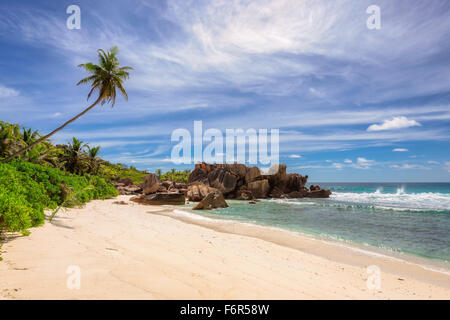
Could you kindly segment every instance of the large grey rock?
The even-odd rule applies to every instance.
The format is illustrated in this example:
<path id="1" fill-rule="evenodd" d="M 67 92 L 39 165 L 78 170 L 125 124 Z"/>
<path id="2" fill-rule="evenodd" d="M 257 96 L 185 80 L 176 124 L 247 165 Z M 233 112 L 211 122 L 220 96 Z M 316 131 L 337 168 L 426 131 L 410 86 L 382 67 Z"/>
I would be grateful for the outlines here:
<path id="1" fill-rule="evenodd" d="M 208 181 L 210 186 L 219 190 L 224 194 L 230 193 L 235 190 L 238 179 L 237 176 L 232 173 L 225 168 L 216 168 L 208 174 Z"/>
<path id="2" fill-rule="evenodd" d="M 234 198 L 237 200 L 250 200 L 254 198 L 254 197 L 251 191 L 246 188 L 248 187 L 242 187 L 236 191 L 235 196 Z"/>
<path id="3" fill-rule="evenodd" d="M 200 201 L 210 193 L 216 191 L 217 191 L 217 189 L 207 186 L 201 183 L 197 183 L 199 184 L 193 184 L 188 186 L 186 192 L 186 196 L 189 202 L 190 201 Z"/>
<path id="4" fill-rule="evenodd" d="M 245 181 L 247 184 L 256 180 L 261 176 L 261 173 L 258 167 L 249 167 L 245 176 Z"/>
<path id="5" fill-rule="evenodd" d="M 196 164 L 194 169 L 189 176 L 188 180 L 188 184 L 191 184 L 196 182 L 199 183 L 207 184 L 208 182 L 208 173 L 212 171 L 214 165 L 207 164 L 203 162 L 202 163 L 198 163 Z"/>
<path id="6" fill-rule="evenodd" d="M 153 193 L 155 194 L 143 195 L 138 197 L 134 197 L 129 200 L 142 204 L 147 205 L 185 205 L 185 198 L 184 194 L 180 193 Z"/>
<path id="7" fill-rule="evenodd" d="M 157 175 L 150 173 L 145 177 L 143 182 L 141 185 L 141 186 L 143 190 L 143 194 L 145 194 L 145 195 L 157 192 L 160 185 L 160 181 Z"/>
<path id="8" fill-rule="evenodd" d="M 287 196 L 290 198 L 303 198 L 308 194 L 308 190 L 305 188 L 302 189 L 298 191 L 294 191 L 290 192 Z"/>
<path id="9" fill-rule="evenodd" d="M 312 198 L 329 198 L 330 194 L 331 196 L 331 192 L 330 190 L 320 189 L 321 190 L 317 190 L 311 191 L 306 193 L 305 197 Z"/>
<path id="10" fill-rule="evenodd" d="M 274 187 L 271 191 L 269 195 L 270 198 L 286 198 L 287 196 L 280 188 L 276 187 Z"/>
<path id="11" fill-rule="evenodd" d="M 194 210 L 209 210 L 217 208 L 224 208 L 228 207 L 228 205 L 225 200 L 223 195 L 220 191 L 216 191 L 210 193 L 196 205 L 193 209 Z"/>
<path id="12" fill-rule="evenodd" d="M 135 195 L 140 194 L 142 193 L 142 189 L 140 186 L 136 185 L 130 185 L 126 186 L 116 186 L 117 190 L 118 190 L 119 194 L 124 195 Z"/>
<path id="13" fill-rule="evenodd" d="M 252 194 L 255 198 L 267 198 L 268 194 L 270 190 L 270 186 L 268 180 L 266 179 L 262 179 L 264 180 L 259 180 L 252 182 L 248 183 L 248 186 L 247 184 L 248 189 Z"/>
<path id="14" fill-rule="evenodd" d="M 283 190 L 287 193 L 302 190 L 305 185 L 307 181 L 308 177 L 309 176 L 302 176 L 298 174 L 294 173 L 291 173 L 286 175 L 286 179 L 284 183 L 285 190 Z"/>
<path id="15" fill-rule="evenodd" d="M 326 197 L 331 193 L 328 191 L 310 190 L 306 192 L 304 191 L 308 176 L 304 176 L 294 173 L 287 173 L 287 166 L 282 164 L 272 166 L 267 173 L 263 174 L 257 167 L 247 167 L 242 164 L 208 164 L 203 162 L 195 165 L 195 169 L 191 174 L 188 181 L 188 185 L 197 184 L 202 184 L 206 187 L 201 187 L 203 191 L 202 193 L 198 187 L 183 188 L 188 198 L 192 201 L 199 201 L 209 192 L 206 188 L 211 187 L 221 191 L 226 199 L 238 199 L 245 200 L 257 198 L 265 198 L 268 196 L 276 198 L 293 197 L 308 197 L 307 193 L 311 197 Z"/>
<path id="16" fill-rule="evenodd" d="M 131 178 L 127 177 L 128 178 L 125 178 L 121 180 L 117 181 L 120 183 L 124 184 L 126 186 L 130 186 L 134 184 Z"/>
<path id="17" fill-rule="evenodd" d="M 218 164 L 217 167 L 222 168 L 223 168 L 237 176 L 239 178 L 240 178 L 244 179 L 246 175 L 248 168 L 243 164 L 236 163 L 232 164 Z"/>

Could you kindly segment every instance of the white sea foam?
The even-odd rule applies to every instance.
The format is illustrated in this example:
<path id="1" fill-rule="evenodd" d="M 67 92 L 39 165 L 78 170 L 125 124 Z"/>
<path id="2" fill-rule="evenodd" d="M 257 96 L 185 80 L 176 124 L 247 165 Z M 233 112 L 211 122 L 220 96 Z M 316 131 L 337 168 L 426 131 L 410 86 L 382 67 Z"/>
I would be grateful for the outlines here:
<path id="1" fill-rule="evenodd" d="M 312 205 L 316 204 L 314 202 L 306 201 L 300 201 L 293 199 L 270 199 L 266 200 L 263 201 L 265 201 L 274 203 L 285 204 L 289 204 L 302 206 L 303 205 Z"/>
<path id="2" fill-rule="evenodd" d="M 348 203 L 372 206 L 383 209 L 421 211 L 450 211 L 450 194 L 440 193 L 433 193 L 429 192 L 425 193 L 419 193 L 411 194 L 405 193 L 404 188 L 399 188 L 396 193 L 382 193 L 378 190 L 373 193 L 361 193 L 339 192 L 334 192 L 330 198 L 339 203 Z"/>
<path id="3" fill-rule="evenodd" d="M 190 218 L 198 220 L 204 220 L 213 221 L 218 219 L 216 219 L 210 218 L 202 216 L 202 215 L 191 213 L 187 211 L 183 210 L 175 209 L 174 211 L 173 209 L 173 213 L 183 216 L 183 215 Z"/>

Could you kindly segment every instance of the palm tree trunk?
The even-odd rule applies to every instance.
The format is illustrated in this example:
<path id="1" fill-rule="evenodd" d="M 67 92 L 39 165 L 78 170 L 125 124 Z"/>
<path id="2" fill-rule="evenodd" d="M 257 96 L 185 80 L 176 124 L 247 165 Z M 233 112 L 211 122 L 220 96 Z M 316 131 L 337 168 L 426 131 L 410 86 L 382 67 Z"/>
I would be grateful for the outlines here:
<path id="1" fill-rule="evenodd" d="M 12 155 L 2 161 L 4 163 L 9 161 L 19 155 L 27 151 L 37 144 L 47 139 L 51 136 L 57 132 L 61 130 L 74 121 L 85 114 L 95 106 L 101 101 L 101 96 L 103 95 L 99 95 L 98 99 L 90 106 L 84 110 L 84 111 L 77 115 L 73 118 L 68 121 L 61 126 L 54 130 L 50 133 L 40 138 L 31 144 L 24 148 L 16 152 Z"/>

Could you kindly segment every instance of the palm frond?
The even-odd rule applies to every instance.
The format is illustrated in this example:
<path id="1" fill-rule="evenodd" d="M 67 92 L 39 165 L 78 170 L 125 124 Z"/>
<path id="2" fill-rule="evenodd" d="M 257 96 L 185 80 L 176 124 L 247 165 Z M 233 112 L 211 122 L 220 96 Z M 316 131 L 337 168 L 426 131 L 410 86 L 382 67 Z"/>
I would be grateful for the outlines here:
<path id="1" fill-rule="evenodd" d="M 80 80 L 76 85 L 86 84 L 90 84 L 91 88 L 87 96 L 88 100 L 94 92 L 98 91 L 101 104 L 110 103 L 114 106 L 116 101 L 117 93 L 117 88 L 126 100 L 129 98 L 123 86 L 123 80 L 129 79 L 129 70 L 133 70 L 133 68 L 128 66 L 120 67 L 118 57 L 117 59 L 118 48 L 115 46 L 106 51 L 102 49 L 97 50 L 99 60 L 98 65 L 91 63 L 80 64 L 79 67 L 81 67 L 91 74 L 90 76 Z"/>

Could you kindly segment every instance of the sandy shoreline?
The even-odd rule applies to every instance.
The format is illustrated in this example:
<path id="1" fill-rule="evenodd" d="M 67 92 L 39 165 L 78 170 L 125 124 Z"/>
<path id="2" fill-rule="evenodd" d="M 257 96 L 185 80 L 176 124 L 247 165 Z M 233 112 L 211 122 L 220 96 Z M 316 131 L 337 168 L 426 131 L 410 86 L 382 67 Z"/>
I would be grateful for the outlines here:
<path id="1" fill-rule="evenodd" d="M 131 202 L 126 206 L 112 203 L 121 200 L 127 201 L 127 195 L 116 199 L 90 202 L 83 209 L 72 209 L 59 213 L 52 224 L 46 223 L 43 227 L 31 229 L 30 237 L 21 237 L 3 243 L 0 267 L 0 298 L 5 299 L 450 299 L 450 275 L 427 270 L 417 265 L 386 257 L 368 254 L 337 245 L 290 234 L 284 231 L 236 223 L 219 223 L 205 219 L 195 219 L 164 207 L 139 205 Z M 381 273 L 380 289 L 373 289 L 367 286 L 368 273 L 366 268 L 372 265 L 379 266 Z M 71 275 L 66 273 L 70 266 L 78 267 L 81 272 L 81 288 L 69 289 L 66 284 Z"/>

